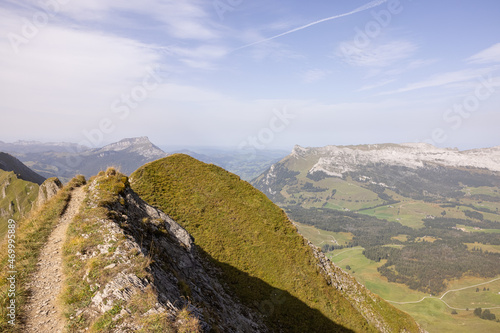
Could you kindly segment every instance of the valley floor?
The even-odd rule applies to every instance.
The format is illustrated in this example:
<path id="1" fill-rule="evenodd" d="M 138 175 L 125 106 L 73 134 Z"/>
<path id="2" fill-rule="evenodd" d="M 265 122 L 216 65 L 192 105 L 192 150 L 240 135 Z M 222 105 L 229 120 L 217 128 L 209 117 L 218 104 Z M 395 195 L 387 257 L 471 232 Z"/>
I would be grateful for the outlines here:
<path id="1" fill-rule="evenodd" d="M 500 314 L 500 276 L 493 279 L 466 277 L 448 282 L 448 290 L 438 295 L 431 295 L 413 290 L 402 284 L 388 282 L 377 270 L 385 261 L 377 262 L 367 259 L 363 254 L 363 248 L 359 246 L 332 251 L 328 253 L 329 259 L 340 267 L 347 271 L 370 290 L 391 303 L 398 308 L 412 315 L 419 324 L 430 333 L 446 332 L 461 333 L 496 331 L 500 329 L 500 323 L 494 321 L 484 320 L 473 315 L 474 308 L 488 309 L 499 318 Z M 311 226 L 295 223 L 301 233 L 317 246 L 342 244 L 353 237 L 348 233 L 336 233 L 322 230 Z M 456 310 L 457 314 L 452 314 L 452 310 Z"/>

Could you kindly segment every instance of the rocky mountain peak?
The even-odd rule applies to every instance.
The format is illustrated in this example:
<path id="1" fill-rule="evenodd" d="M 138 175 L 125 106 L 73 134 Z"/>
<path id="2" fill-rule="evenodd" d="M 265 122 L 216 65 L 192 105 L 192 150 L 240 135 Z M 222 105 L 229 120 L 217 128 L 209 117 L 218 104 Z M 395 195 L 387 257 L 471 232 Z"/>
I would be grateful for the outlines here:
<path id="1" fill-rule="evenodd" d="M 118 142 L 107 145 L 102 148 L 94 150 L 95 153 L 108 152 L 112 151 L 115 152 L 124 151 L 136 153 L 147 158 L 158 158 L 165 157 L 167 154 L 158 147 L 151 142 L 147 136 L 142 137 L 130 138 L 123 139 Z"/>

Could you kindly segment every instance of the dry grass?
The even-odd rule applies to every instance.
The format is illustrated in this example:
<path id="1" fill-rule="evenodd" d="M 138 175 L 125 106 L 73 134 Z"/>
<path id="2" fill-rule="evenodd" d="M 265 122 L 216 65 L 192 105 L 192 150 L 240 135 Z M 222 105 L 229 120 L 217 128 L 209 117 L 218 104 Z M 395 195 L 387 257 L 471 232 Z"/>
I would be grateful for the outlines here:
<path id="1" fill-rule="evenodd" d="M 24 314 L 23 306 L 26 304 L 27 291 L 26 284 L 36 268 L 37 259 L 42 248 L 46 242 L 50 234 L 67 207 L 70 200 L 71 192 L 74 188 L 81 186 L 86 183 L 84 176 L 77 176 L 71 181 L 42 207 L 35 211 L 31 212 L 30 216 L 24 220 L 18 221 L 15 240 L 15 270 L 17 271 L 16 280 L 16 293 L 15 298 L 17 307 L 16 314 L 17 315 L 16 322 L 18 325 Z M 8 270 L 4 269 L 0 274 L 0 331 L 5 332 L 15 331 L 15 327 L 9 324 L 6 315 L 7 302 L 9 302 L 7 279 Z M 0 252 L 0 263 L 1 267 L 7 267 L 8 259 L 7 243 L 6 242 L 1 245 Z"/>

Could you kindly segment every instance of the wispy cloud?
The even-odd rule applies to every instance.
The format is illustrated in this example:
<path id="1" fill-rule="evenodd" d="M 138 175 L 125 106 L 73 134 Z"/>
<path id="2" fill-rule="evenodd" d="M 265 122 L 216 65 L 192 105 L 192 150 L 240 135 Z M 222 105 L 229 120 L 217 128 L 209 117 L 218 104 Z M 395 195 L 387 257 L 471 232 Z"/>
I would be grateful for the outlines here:
<path id="1" fill-rule="evenodd" d="M 98 22 L 103 27 L 120 27 L 119 31 L 125 26 L 136 26 L 138 21 L 148 22 L 148 29 L 161 30 L 165 34 L 175 38 L 197 40 L 217 39 L 221 37 L 222 29 L 211 17 L 212 4 L 199 0 L 167 0 L 157 1 L 153 0 L 133 1 L 116 1 L 86 0 L 84 1 L 55 1 L 58 5 L 58 16 L 69 18 L 75 22 L 82 24 L 94 24 Z M 46 9 L 44 3 L 37 0 L 25 0 L 23 4 L 25 8 L 38 9 Z"/>
<path id="2" fill-rule="evenodd" d="M 379 81 L 373 84 L 365 85 L 356 91 L 362 92 L 360 91 L 365 91 L 381 87 L 396 81 L 396 79 L 389 79 L 385 80 Z"/>
<path id="3" fill-rule="evenodd" d="M 405 87 L 395 90 L 382 93 L 379 95 L 386 95 L 407 92 L 420 89 L 440 87 L 458 83 L 477 79 L 492 72 L 493 68 L 482 68 L 478 69 L 468 69 L 457 71 L 437 74 L 433 76 L 426 80 L 421 81 L 409 84 Z"/>
<path id="4" fill-rule="evenodd" d="M 474 63 L 478 63 L 482 64 L 489 63 L 499 63 L 500 61 L 500 43 L 498 43 L 474 55 L 467 59 L 469 62 Z"/>
<path id="5" fill-rule="evenodd" d="M 252 46 L 272 40 L 295 32 L 300 31 L 315 25 L 328 21 L 334 20 L 343 17 L 355 14 L 378 6 L 388 1 L 386 0 L 374 0 L 349 12 L 333 16 L 318 20 L 296 28 L 287 31 L 271 37 L 263 39 L 257 41 L 240 47 L 235 50 L 243 49 Z"/>
<path id="6" fill-rule="evenodd" d="M 225 47 L 216 45 L 206 44 L 202 45 L 189 48 L 187 47 L 173 46 L 168 48 L 170 55 L 177 59 L 181 62 L 192 68 L 205 69 L 210 70 L 216 68 L 216 63 L 226 55 L 228 51 Z"/>
<path id="7" fill-rule="evenodd" d="M 371 78 L 379 76 L 389 77 L 396 78 L 407 72 L 411 71 L 428 66 L 437 62 L 437 59 L 421 59 L 411 60 L 399 63 L 392 64 L 390 68 L 386 68 L 380 67 L 370 68 L 370 69 L 365 76 L 365 79 Z"/>
<path id="8" fill-rule="evenodd" d="M 304 56 L 292 50 L 285 45 L 282 44 L 275 41 L 269 41 L 259 45 L 252 49 L 251 54 L 253 60 L 260 62 L 266 60 L 281 61 L 284 59 L 302 59 Z"/>
<path id="9" fill-rule="evenodd" d="M 327 76 L 328 75 L 328 71 L 323 70 L 319 69 L 313 69 L 306 71 L 303 75 L 303 81 L 308 84 L 316 82 L 321 80 Z"/>
<path id="10" fill-rule="evenodd" d="M 336 55 L 349 65 L 361 67 L 372 67 L 379 68 L 391 66 L 394 66 L 395 62 L 412 57 L 418 48 L 417 45 L 409 41 L 402 40 L 398 40 L 379 45 L 360 49 L 353 46 L 348 53 L 345 52 L 339 48 L 337 50 Z M 341 44 L 345 46 L 345 42 Z"/>

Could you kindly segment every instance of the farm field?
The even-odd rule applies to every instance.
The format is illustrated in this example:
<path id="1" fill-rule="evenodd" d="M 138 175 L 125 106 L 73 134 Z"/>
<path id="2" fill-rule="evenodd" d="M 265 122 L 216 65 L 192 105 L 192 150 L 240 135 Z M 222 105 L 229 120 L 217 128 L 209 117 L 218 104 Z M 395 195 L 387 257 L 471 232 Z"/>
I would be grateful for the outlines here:
<path id="1" fill-rule="evenodd" d="M 474 243 L 465 243 L 470 251 L 471 250 L 474 248 L 480 248 L 482 251 L 486 252 L 485 251 L 496 253 L 500 253 L 500 245 L 483 244 L 481 243 L 476 242 Z"/>
<path id="2" fill-rule="evenodd" d="M 301 234 L 314 244 L 319 247 L 323 246 L 324 244 L 337 245 L 344 245 L 353 239 L 353 235 L 350 233 L 346 233 L 342 232 L 338 233 L 322 230 L 317 228 L 296 222 L 293 223 L 298 229 Z"/>

